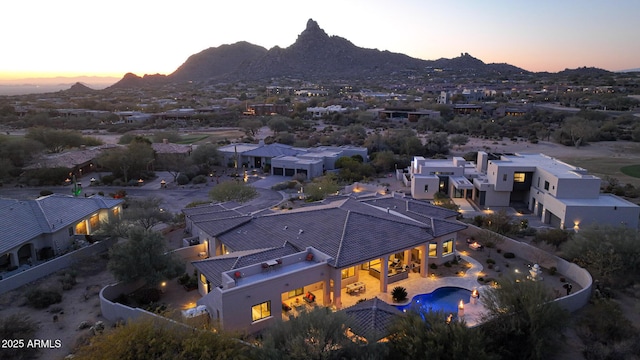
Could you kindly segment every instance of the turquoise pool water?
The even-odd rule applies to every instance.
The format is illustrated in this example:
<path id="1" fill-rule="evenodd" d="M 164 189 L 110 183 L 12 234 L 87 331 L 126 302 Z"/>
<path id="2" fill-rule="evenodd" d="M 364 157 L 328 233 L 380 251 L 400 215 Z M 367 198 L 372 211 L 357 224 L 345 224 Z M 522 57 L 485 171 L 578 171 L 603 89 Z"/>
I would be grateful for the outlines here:
<path id="1" fill-rule="evenodd" d="M 416 306 L 426 311 L 442 311 L 447 314 L 450 313 L 457 314 L 457 307 L 461 299 L 466 304 L 470 299 L 471 291 L 463 288 L 455 287 L 441 287 L 430 293 L 416 295 L 408 305 L 396 306 L 399 310 L 404 311 Z"/>

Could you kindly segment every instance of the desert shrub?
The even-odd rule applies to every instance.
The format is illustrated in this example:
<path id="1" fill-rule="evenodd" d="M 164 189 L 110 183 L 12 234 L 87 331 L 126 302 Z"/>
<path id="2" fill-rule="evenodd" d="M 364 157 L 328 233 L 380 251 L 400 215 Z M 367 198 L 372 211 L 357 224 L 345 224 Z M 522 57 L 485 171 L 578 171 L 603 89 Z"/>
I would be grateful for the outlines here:
<path id="1" fill-rule="evenodd" d="M 189 178 L 188 176 L 184 174 L 180 174 L 176 179 L 176 182 L 180 185 L 186 185 L 188 182 L 189 184 Z"/>
<path id="2" fill-rule="evenodd" d="M 0 318 L 0 339 L 25 339 L 25 344 L 28 339 L 35 339 L 35 334 L 39 327 L 37 323 L 31 320 L 29 316 L 25 314 L 16 314 Z M 34 358 L 38 350 L 37 347 L 27 347 L 26 344 L 23 348 L 15 347 L 16 348 L 2 346 L 0 349 L 0 359 L 8 360 L 17 359 L 30 359 Z"/>
<path id="3" fill-rule="evenodd" d="M 142 305 L 147 305 L 154 302 L 158 302 L 160 299 L 160 294 L 161 296 L 160 290 L 153 288 L 144 288 L 137 291 L 134 295 L 135 300 Z"/>
<path id="4" fill-rule="evenodd" d="M 452 266 L 450 262 L 449 263 L 448 261 L 444 263 L 444 266 L 448 268 L 450 268 Z"/>
<path id="5" fill-rule="evenodd" d="M 44 196 L 52 195 L 54 193 L 50 190 L 41 190 L 39 194 L 40 194 L 41 197 Z"/>
<path id="6" fill-rule="evenodd" d="M 188 283 L 191 277 L 190 276 L 188 273 L 184 273 L 183 275 L 178 278 L 178 282 L 180 285 L 184 285 Z"/>
<path id="7" fill-rule="evenodd" d="M 512 259 L 515 258 L 515 254 L 511 252 L 506 252 L 503 254 L 504 258 L 508 259 Z"/>
<path id="8" fill-rule="evenodd" d="M 557 272 L 557 268 L 554 266 L 553 266 L 549 268 L 549 274 L 551 275 L 555 275 Z"/>
<path id="9" fill-rule="evenodd" d="M 53 304 L 60 303 L 62 299 L 62 295 L 60 291 L 55 289 L 50 289 L 36 288 L 27 292 L 26 296 L 28 305 L 38 309 L 42 309 L 47 307 Z"/>
<path id="10" fill-rule="evenodd" d="M 400 286 L 398 286 L 392 289 L 392 299 L 396 302 L 401 302 L 406 300 L 408 295 L 408 294 L 405 287 Z"/>
<path id="11" fill-rule="evenodd" d="M 487 260 L 486 258 L 486 263 L 489 264 L 494 264 L 496 263 L 495 260 L 494 260 L 490 258 L 488 258 Z"/>
<path id="12" fill-rule="evenodd" d="M 116 179 L 115 176 L 111 175 L 103 175 L 100 180 L 103 184 L 107 185 L 111 185 L 114 181 Z"/>
<path id="13" fill-rule="evenodd" d="M 437 264 L 433 263 L 432 262 L 429 266 L 430 268 L 434 270 L 438 268 Z"/>
<path id="14" fill-rule="evenodd" d="M 192 183 L 195 184 L 200 184 L 207 183 L 207 177 L 203 175 L 197 175 L 192 179 Z"/>

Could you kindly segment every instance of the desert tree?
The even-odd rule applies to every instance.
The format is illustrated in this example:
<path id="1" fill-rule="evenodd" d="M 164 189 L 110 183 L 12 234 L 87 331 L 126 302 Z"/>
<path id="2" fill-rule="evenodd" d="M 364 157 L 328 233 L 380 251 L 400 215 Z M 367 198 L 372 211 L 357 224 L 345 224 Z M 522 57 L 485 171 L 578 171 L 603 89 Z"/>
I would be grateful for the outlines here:
<path id="1" fill-rule="evenodd" d="M 147 197 L 145 198 L 131 198 L 126 200 L 126 208 L 119 218 L 108 221 L 102 222 L 97 233 L 104 235 L 126 238 L 130 229 L 134 227 L 140 227 L 146 230 L 152 229 L 155 225 L 168 222 L 173 220 L 173 215 L 162 208 L 161 205 L 162 200 L 154 197 Z"/>
<path id="2" fill-rule="evenodd" d="M 209 192 L 209 196 L 213 201 L 224 202 L 233 201 L 241 203 L 246 202 L 256 197 L 258 194 L 257 190 L 253 187 L 243 182 L 231 180 L 232 181 L 226 181 L 216 185 Z"/>
<path id="3" fill-rule="evenodd" d="M 119 325 L 91 338 L 79 346 L 73 358 L 79 360 L 89 359 L 94 360 L 126 359 L 151 360 L 224 359 L 236 359 L 241 360 L 254 358 L 251 354 L 252 348 L 247 344 L 233 338 L 227 333 L 216 333 L 209 331 L 195 330 L 177 323 L 160 320 L 155 320 L 144 318 Z"/>
<path id="4" fill-rule="evenodd" d="M 623 226 L 593 225 L 581 229 L 570 239 L 561 246 L 563 256 L 581 266 L 590 269 L 593 274 L 606 280 L 618 280 L 621 285 L 634 279 L 636 274 L 640 268 L 640 250 L 637 245 L 640 240 L 640 235 L 636 229 L 630 229 Z"/>
<path id="5" fill-rule="evenodd" d="M 411 310 L 399 316 L 396 321 L 392 324 L 389 338 L 390 354 L 393 354 L 393 358 L 414 359 L 461 359 L 472 358 L 481 360 L 494 358 L 485 347 L 485 335 L 479 327 L 469 328 L 465 321 L 449 318 L 449 314 L 439 311 L 427 311 L 420 308 Z"/>
<path id="6" fill-rule="evenodd" d="M 499 354 L 501 358 L 536 359 L 545 359 L 552 355 L 562 337 L 562 333 L 568 324 L 568 313 L 553 301 L 555 297 L 551 291 L 543 282 L 525 281 L 518 282 L 508 277 L 503 277 L 498 282 L 498 287 L 487 289 L 482 295 L 481 300 L 486 310 L 483 316 L 480 327 L 486 334 L 485 345 L 494 353 Z"/>
<path id="7" fill-rule="evenodd" d="M 303 312 L 286 322 L 277 322 L 266 330 L 262 337 L 260 359 L 335 359 L 354 358 L 354 353 L 357 345 L 347 335 L 349 318 L 344 313 L 334 312 L 328 307 L 315 307 L 311 310 Z"/>
<path id="8" fill-rule="evenodd" d="M 168 279 L 172 279 L 184 273 L 185 269 L 185 263 L 178 259 L 171 253 L 167 252 L 165 240 L 160 233 L 152 231 L 139 227 L 134 227 L 129 230 L 126 240 L 122 240 L 111 248 L 109 252 L 109 257 L 108 268 L 118 281 L 126 282 L 130 282 L 143 279 L 148 286 L 153 287 L 157 286 L 162 281 Z"/>

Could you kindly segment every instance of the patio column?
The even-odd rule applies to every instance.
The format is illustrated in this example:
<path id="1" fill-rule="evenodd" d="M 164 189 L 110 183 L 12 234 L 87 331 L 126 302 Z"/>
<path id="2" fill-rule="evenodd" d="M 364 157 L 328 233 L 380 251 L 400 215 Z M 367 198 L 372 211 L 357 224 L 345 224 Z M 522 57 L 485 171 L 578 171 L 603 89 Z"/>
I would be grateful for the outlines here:
<path id="1" fill-rule="evenodd" d="M 411 254 L 410 253 L 410 249 L 404 251 L 403 259 L 404 257 L 403 264 L 404 265 L 410 265 L 411 261 L 411 257 L 410 259 Z"/>
<path id="2" fill-rule="evenodd" d="M 428 252 L 428 244 L 425 244 L 420 246 L 421 259 L 420 260 L 420 274 L 423 278 L 427 277 L 427 272 Z"/>
<path id="3" fill-rule="evenodd" d="M 31 244 L 30 245 L 31 259 L 33 263 L 35 263 L 37 259 L 37 252 L 35 248 L 35 245 Z"/>
<path id="4" fill-rule="evenodd" d="M 382 257 L 381 262 L 380 284 L 380 292 L 386 293 L 387 292 L 388 280 L 388 269 L 389 255 Z"/>
<path id="5" fill-rule="evenodd" d="M 17 266 L 21 265 L 19 263 L 18 250 L 14 250 L 10 252 L 9 259 L 10 260 L 9 262 L 11 266 Z"/>
<path id="6" fill-rule="evenodd" d="M 334 269 L 333 272 L 333 285 L 334 283 L 333 292 L 333 303 L 337 310 L 342 308 L 341 299 L 341 270 L 339 269 Z"/>
<path id="7" fill-rule="evenodd" d="M 323 291 L 324 294 L 323 305 L 327 307 L 331 305 L 331 290 L 330 285 L 331 281 L 328 277 L 324 282 Z"/>

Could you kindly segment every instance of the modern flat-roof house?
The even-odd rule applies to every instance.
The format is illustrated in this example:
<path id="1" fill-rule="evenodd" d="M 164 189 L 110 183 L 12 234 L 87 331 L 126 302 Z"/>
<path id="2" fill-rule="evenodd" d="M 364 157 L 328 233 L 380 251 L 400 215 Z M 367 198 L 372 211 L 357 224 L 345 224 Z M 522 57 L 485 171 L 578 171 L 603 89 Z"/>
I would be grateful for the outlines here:
<path id="1" fill-rule="evenodd" d="M 0 267 L 18 266 L 36 260 L 43 260 L 64 253 L 73 244 L 76 235 L 90 235 L 97 230 L 102 222 L 107 222 L 121 214 L 123 200 L 106 198 L 100 196 L 82 197 L 77 197 L 58 194 L 54 194 L 33 200 L 0 199 L 0 255 Z"/>
<path id="2" fill-rule="evenodd" d="M 259 331 L 273 322 L 283 319 L 282 311 L 306 302 L 342 308 L 342 294 L 363 291 L 365 277 L 369 285 L 373 280 L 381 293 L 386 293 L 391 283 L 412 277 L 426 277 L 428 263 L 442 264 L 455 258 L 455 242 L 459 231 L 464 230 L 467 226 L 456 221 L 457 212 L 434 206 L 422 201 L 390 195 L 359 199 L 340 197 L 292 210 L 263 212 L 256 214 L 244 214 L 217 204 L 185 209 L 186 229 L 193 235 L 192 239 L 207 244 L 209 258 L 192 263 L 199 275 L 199 291 L 202 296 L 197 305 L 205 305 L 211 317 L 227 330 Z"/>
<path id="3" fill-rule="evenodd" d="M 416 199 L 432 199 L 436 192 L 441 191 L 454 198 L 468 198 L 481 208 L 506 207 L 522 203 L 545 223 L 561 229 L 574 228 L 595 223 L 638 228 L 640 207 L 615 195 L 600 193 L 601 178 L 588 174 L 585 169 L 570 165 L 543 154 L 489 154 L 485 152 L 478 152 L 477 160 L 475 164 L 458 157 L 448 160 L 436 160 L 414 157 L 409 170 L 411 178 L 411 194 Z"/>
<path id="4" fill-rule="evenodd" d="M 258 144 L 248 144 L 241 143 L 225 145 L 217 150 L 224 156 L 224 163 L 233 166 L 237 162 L 238 168 L 253 169 L 262 168 L 269 164 L 271 175 L 278 175 L 291 176 L 302 173 L 309 179 L 320 176 L 327 170 L 334 170 L 336 160 L 344 156 L 360 155 L 366 162 L 368 158 L 368 152 L 366 148 L 350 146 L 325 146 L 310 148 L 299 148 L 284 144 L 274 143 L 266 145 L 262 143 Z"/>

